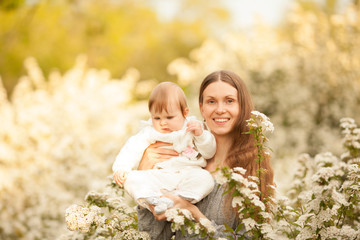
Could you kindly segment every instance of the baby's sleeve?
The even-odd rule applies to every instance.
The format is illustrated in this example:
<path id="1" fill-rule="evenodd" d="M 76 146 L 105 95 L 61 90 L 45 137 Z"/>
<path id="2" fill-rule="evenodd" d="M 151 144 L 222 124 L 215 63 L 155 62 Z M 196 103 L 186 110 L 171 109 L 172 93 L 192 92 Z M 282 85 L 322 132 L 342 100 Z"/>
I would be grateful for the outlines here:
<path id="1" fill-rule="evenodd" d="M 140 162 L 142 157 L 145 150 L 149 145 L 150 144 L 148 140 L 147 134 L 145 130 L 144 130 L 142 131 L 141 131 L 137 134 L 129 138 L 120 151 L 116 157 L 115 161 L 112 167 L 113 172 L 115 172 L 119 170 L 123 170 L 127 172 L 128 172 L 137 168 Z"/>
<path id="2" fill-rule="evenodd" d="M 206 159 L 209 159 L 213 157 L 216 151 L 216 141 L 214 136 L 208 130 L 204 130 L 202 135 L 198 136 L 194 136 L 194 144 L 196 145 L 197 149 L 202 156 Z"/>

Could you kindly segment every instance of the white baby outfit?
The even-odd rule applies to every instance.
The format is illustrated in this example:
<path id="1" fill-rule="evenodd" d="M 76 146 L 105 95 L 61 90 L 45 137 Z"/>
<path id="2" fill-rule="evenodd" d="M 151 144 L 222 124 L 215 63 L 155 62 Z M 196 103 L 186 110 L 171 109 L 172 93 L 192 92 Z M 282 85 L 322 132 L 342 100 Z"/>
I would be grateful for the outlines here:
<path id="1" fill-rule="evenodd" d="M 174 195 L 178 195 L 194 203 L 199 201 L 211 192 L 214 186 L 214 181 L 211 175 L 207 170 L 203 169 L 206 165 L 206 160 L 214 156 L 216 149 L 216 142 L 214 137 L 209 131 L 203 130 L 202 136 L 195 136 L 191 133 L 186 131 L 186 124 L 191 120 L 196 120 L 195 117 L 187 117 L 181 130 L 168 133 L 160 133 L 154 129 L 151 120 L 146 121 L 142 121 L 144 127 L 135 135 L 129 138 L 117 156 L 112 168 L 114 172 L 121 170 L 128 172 L 128 175 L 124 185 L 125 190 L 141 205 L 147 207 L 147 203 L 142 202 L 143 199 L 148 199 L 148 203 L 153 204 L 158 200 L 150 200 L 159 197 L 166 193 L 170 193 Z M 157 141 L 172 143 L 168 148 L 173 149 L 179 153 L 179 157 L 174 157 L 161 163 L 157 163 L 153 169 L 142 171 L 136 170 L 147 147 Z"/>

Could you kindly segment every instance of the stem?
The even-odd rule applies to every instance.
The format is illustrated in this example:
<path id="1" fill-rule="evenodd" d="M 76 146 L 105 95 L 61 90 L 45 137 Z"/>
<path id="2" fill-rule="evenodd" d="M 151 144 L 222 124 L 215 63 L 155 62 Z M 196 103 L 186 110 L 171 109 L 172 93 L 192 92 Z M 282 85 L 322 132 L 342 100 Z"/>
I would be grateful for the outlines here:
<path id="1" fill-rule="evenodd" d="M 281 212 L 281 216 L 286 220 L 286 222 L 290 223 L 290 222 L 283 213 L 284 212 Z M 289 228 L 292 234 L 292 236 L 296 236 L 295 235 L 292 228 L 291 229 L 291 224 L 289 224 Z"/>
<path id="2" fill-rule="evenodd" d="M 258 230 L 260 229 L 256 226 L 255 225 L 255 229 L 259 232 L 261 236 L 260 237 L 259 239 L 263 239 L 263 237 L 262 234 L 263 235 L 261 231 L 262 230 Z"/>
<path id="3" fill-rule="evenodd" d="M 261 172 L 262 152 L 262 148 L 263 148 L 262 144 L 257 144 L 260 142 L 259 139 L 259 132 L 261 132 L 261 126 L 260 129 L 256 129 L 255 132 L 256 143 L 255 143 L 257 148 L 258 164 L 258 172 L 257 176 L 259 179 L 259 183 L 260 199 L 262 202 L 263 198 L 261 188 L 262 183 Z"/>
<path id="4" fill-rule="evenodd" d="M 343 219 L 342 223 L 343 222 L 345 218 L 345 215 L 344 210 L 342 214 L 341 213 L 338 219 L 338 221 L 336 225 L 338 227 L 340 223 L 340 219 L 341 221 Z M 351 202 L 349 201 L 353 198 L 352 197 L 351 195 L 347 201 L 347 202 Z M 346 209 L 348 208 L 344 206 L 344 209 Z"/>

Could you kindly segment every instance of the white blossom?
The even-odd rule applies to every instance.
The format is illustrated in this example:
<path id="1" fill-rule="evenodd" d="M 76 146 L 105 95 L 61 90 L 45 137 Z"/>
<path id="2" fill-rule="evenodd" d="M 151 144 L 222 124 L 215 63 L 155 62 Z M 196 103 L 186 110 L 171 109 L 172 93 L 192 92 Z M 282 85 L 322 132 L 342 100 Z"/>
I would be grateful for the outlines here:
<path id="1" fill-rule="evenodd" d="M 234 170 L 233 171 L 242 174 L 240 175 L 245 175 L 246 171 L 247 170 L 241 167 L 236 167 L 232 169 Z"/>
<path id="2" fill-rule="evenodd" d="M 249 123 L 253 125 L 250 126 L 256 127 L 261 126 L 264 133 L 265 132 L 272 132 L 274 131 L 274 127 L 272 123 L 271 123 L 269 118 L 264 114 L 258 111 L 251 111 L 252 115 L 254 116 L 257 121 L 256 123 L 252 123 L 251 119 L 250 121 L 248 120 Z"/>
<path id="3" fill-rule="evenodd" d="M 236 173 L 232 173 L 231 176 L 232 179 L 240 183 L 242 183 L 246 181 L 247 181 L 243 176 L 243 175 Z"/>
<path id="4" fill-rule="evenodd" d="M 302 229 L 301 229 L 300 233 L 297 235 L 296 239 L 301 240 L 312 239 L 316 237 L 316 234 L 310 229 L 312 228 L 306 227 Z"/>
<path id="5" fill-rule="evenodd" d="M 328 167 L 322 167 L 324 168 L 320 168 L 312 178 L 312 181 L 315 182 L 321 182 L 321 180 L 328 181 L 329 181 L 329 178 L 333 177 L 335 174 L 334 170 L 332 168 Z"/>
<path id="6" fill-rule="evenodd" d="M 325 153 L 317 154 L 315 157 L 315 161 L 318 166 L 319 164 L 319 167 L 327 166 L 328 167 L 333 165 L 338 161 L 337 157 L 332 154 L 333 153 L 327 152 Z"/>
<path id="7" fill-rule="evenodd" d="M 168 221 L 171 221 L 175 223 L 175 224 L 182 225 L 184 224 L 185 217 L 183 215 L 179 215 L 179 213 L 178 209 L 174 209 L 176 208 L 172 209 L 168 209 L 165 213 L 165 215 Z"/>
<path id="8" fill-rule="evenodd" d="M 237 197 L 233 197 L 232 202 L 232 207 L 234 207 L 234 208 L 238 206 L 242 206 L 243 204 L 244 198 L 239 196 L 235 196 Z"/>
<path id="9" fill-rule="evenodd" d="M 356 123 L 355 125 L 355 120 L 351 118 L 341 118 L 340 121 L 341 125 L 340 123 L 341 128 L 348 129 L 353 129 L 357 127 Z"/>
<path id="10" fill-rule="evenodd" d="M 250 218 L 245 218 L 247 219 L 242 219 L 242 223 L 244 224 L 247 231 L 253 229 L 256 225 L 257 227 L 257 224 L 254 219 Z"/>
<path id="11" fill-rule="evenodd" d="M 225 177 L 221 171 L 217 171 L 215 174 L 215 181 L 220 184 L 222 185 L 226 183 L 227 183 L 228 179 Z"/>
<path id="12" fill-rule="evenodd" d="M 74 204 L 67 208 L 65 214 L 65 219 L 68 226 L 69 230 L 76 231 L 74 230 L 79 230 L 82 232 L 87 232 L 91 229 L 90 228 L 93 223 L 100 226 L 104 223 L 104 219 L 99 215 L 101 209 L 99 207 L 95 206 L 91 206 L 90 208 L 82 207 L 78 205 Z"/>
<path id="13" fill-rule="evenodd" d="M 202 226 L 204 226 L 209 233 L 213 233 L 217 230 L 216 229 L 210 220 L 206 218 L 200 218 L 199 221 Z"/>

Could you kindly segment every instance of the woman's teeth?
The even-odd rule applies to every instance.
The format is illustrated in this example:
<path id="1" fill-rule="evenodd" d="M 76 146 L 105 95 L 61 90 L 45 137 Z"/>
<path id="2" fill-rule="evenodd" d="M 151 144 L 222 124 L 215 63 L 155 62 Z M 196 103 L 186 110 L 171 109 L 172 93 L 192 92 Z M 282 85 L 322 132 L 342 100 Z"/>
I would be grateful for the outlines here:
<path id="1" fill-rule="evenodd" d="M 229 120 L 227 119 L 214 119 L 216 123 L 217 122 L 225 122 Z"/>

